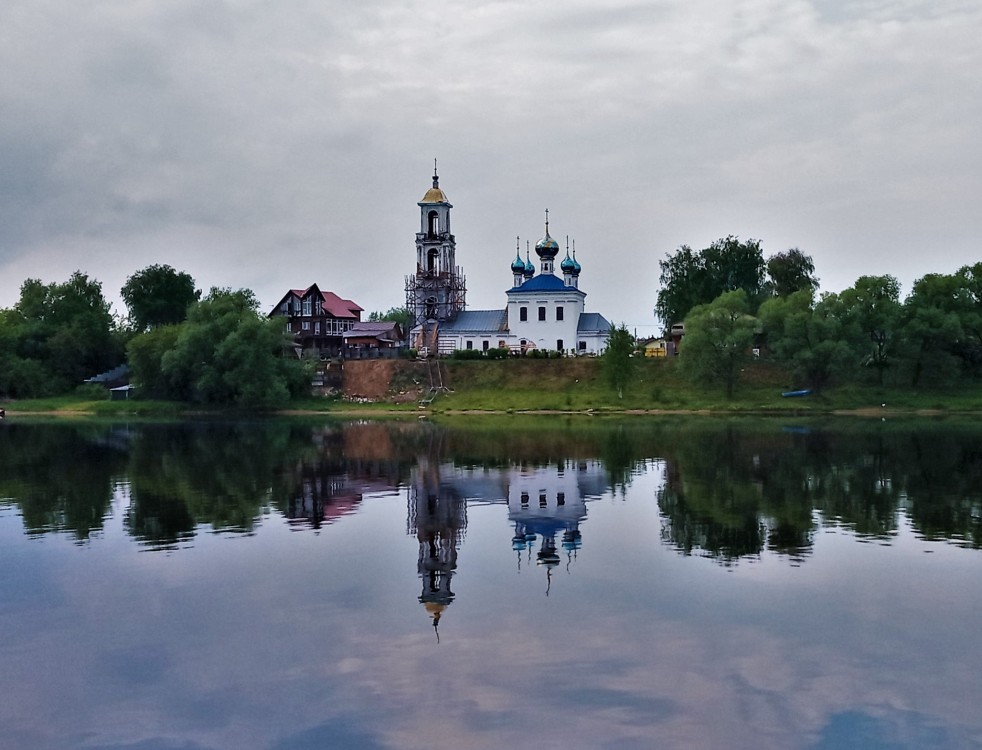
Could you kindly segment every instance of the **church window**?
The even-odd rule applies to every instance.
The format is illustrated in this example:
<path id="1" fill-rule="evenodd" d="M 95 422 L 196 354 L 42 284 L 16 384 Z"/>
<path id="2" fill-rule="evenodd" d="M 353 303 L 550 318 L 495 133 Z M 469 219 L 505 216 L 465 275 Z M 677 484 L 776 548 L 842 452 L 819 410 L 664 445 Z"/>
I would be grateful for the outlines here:
<path id="1" fill-rule="evenodd" d="M 546 321 L 546 309 L 543 305 L 538 308 L 538 321 Z"/>
<path id="2" fill-rule="evenodd" d="M 486 352 L 489 350 L 490 346 L 490 341 L 486 340 L 485 339 L 482 343 L 482 350 Z"/>
<path id="3" fill-rule="evenodd" d="M 586 351 L 586 342 L 584 341 L 579 341 L 578 344 L 579 351 L 583 352 Z"/>
<path id="4" fill-rule="evenodd" d="M 524 322 L 528 320 L 528 307 L 521 307 L 519 310 L 520 321 Z"/>
<path id="5" fill-rule="evenodd" d="M 547 498 L 546 493 L 542 492 L 539 496 L 539 506 L 544 509 L 547 505 Z"/>
<path id="6" fill-rule="evenodd" d="M 438 219 L 438 215 L 436 211 L 430 211 L 428 215 L 428 236 L 431 238 L 435 237 L 438 233 L 439 226 Z"/>
<path id="7" fill-rule="evenodd" d="M 563 492 L 558 492 L 557 495 L 557 505 L 561 506 L 565 505 L 565 493 Z"/>
<path id="8" fill-rule="evenodd" d="M 558 339 L 557 342 L 556 347 L 557 351 L 562 352 L 564 348 L 562 343 L 564 343 L 562 339 Z"/>
<path id="9" fill-rule="evenodd" d="M 473 341 L 468 339 L 465 343 L 465 345 L 467 350 L 473 350 Z"/>
<path id="10" fill-rule="evenodd" d="M 434 248 L 429 251 L 427 261 L 427 270 L 430 274 L 436 272 L 437 268 L 438 249 Z"/>
<path id="11" fill-rule="evenodd" d="M 556 308 L 556 321 L 564 321 L 564 309 L 561 305 Z"/>

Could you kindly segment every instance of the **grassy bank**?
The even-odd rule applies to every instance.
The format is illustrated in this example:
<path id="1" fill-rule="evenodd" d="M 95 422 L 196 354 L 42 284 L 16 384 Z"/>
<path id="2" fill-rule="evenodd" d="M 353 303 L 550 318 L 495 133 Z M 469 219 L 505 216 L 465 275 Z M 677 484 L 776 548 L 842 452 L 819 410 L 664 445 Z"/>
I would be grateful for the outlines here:
<path id="1" fill-rule="evenodd" d="M 441 361 L 442 373 L 449 390 L 440 393 L 433 402 L 421 410 L 419 400 L 425 395 L 426 363 L 394 362 L 388 391 L 373 399 L 308 398 L 290 404 L 284 413 L 307 413 L 416 415 L 420 413 L 449 414 L 465 412 L 573 412 L 590 413 L 657 412 L 678 413 L 813 414 L 857 413 L 869 415 L 907 413 L 982 414 L 982 384 L 945 391 L 927 391 L 869 386 L 847 386 L 800 398 L 784 398 L 780 394 L 792 387 L 786 372 L 765 362 L 751 363 L 742 374 L 741 384 L 731 399 L 721 389 L 695 385 L 683 376 L 674 360 L 640 360 L 636 374 L 620 399 L 607 383 L 599 360 L 586 358 L 561 360 Z M 1 403 L 11 417 L 20 414 L 51 414 L 161 418 L 177 418 L 191 414 L 226 413 L 230 410 L 204 409 L 195 405 L 134 399 L 126 401 L 93 400 L 90 396 L 64 396 L 56 398 Z"/>
<path id="2" fill-rule="evenodd" d="M 895 411 L 912 412 L 982 412 L 982 385 L 943 392 L 869 386 L 853 386 L 829 389 L 822 393 L 798 398 L 785 398 L 781 394 L 793 387 L 786 372 L 768 363 L 750 363 L 741 375 L 741 384 L 729 399 L 723 389 L 694 384 L 681 373 L 677 360 L 639 360 L 636 376 L 620 399 L 607 383 L 599 360 L 578 359 L 559 362 L 540 360 L 489 362 L 453 362 L 447 364 L 448 379 L 454 391 L 438 397 L 432 407 L 436 411 L 575 411 L 610 412 L 631 411 L 757 413 L 815 413 Z"/>

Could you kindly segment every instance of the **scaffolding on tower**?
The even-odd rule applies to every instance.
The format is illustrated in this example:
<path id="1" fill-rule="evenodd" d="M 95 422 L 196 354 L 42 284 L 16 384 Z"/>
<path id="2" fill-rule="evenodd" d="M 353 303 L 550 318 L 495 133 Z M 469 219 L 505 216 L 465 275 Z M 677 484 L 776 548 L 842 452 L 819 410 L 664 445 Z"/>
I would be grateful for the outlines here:
<path id="1" fill-rule="evenodd" d="M 417 266 L 417 273 L 405 278 L 406 308 L 412 315 L 411 330 L 421 327 L 419 341 L 413 342 L 417 348 L 427 347 L 436 350 L 437 328 L 440 322 L 453 321 L 466 307 L 466 279 L 460 267 L 455 267 L 452 273 L 425 271 Z M 427 340 L 433 338 L 432 342 Z"/>

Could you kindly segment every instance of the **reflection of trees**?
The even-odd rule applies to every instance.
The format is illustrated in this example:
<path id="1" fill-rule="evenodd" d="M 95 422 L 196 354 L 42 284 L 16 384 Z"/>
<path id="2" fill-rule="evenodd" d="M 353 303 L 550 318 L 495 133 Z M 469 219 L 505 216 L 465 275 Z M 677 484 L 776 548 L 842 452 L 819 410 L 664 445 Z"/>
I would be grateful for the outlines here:
<path id="1" fill-rule="evenodd" d="M 731 428 L 716 432 L 679 433 L 664 485 L 658 496 L 659 507 L 666 521 L 662 530 L 662 537 L 687 555 L 701 549 L 710 556 L 726 562 L 745 556 L 759 554 L 764 548 L 768 531 L 761 519 L 761 497 L 759 488 L 754 481 L 752 456 L 746 453 L 747 445 Z M 796 530 L 790 533 L 796 538 L 802 535 Z"/>
<path id="2" fill-rule="evenodd" d="M 844 526 L 861 537 L 887 539 L 897 533 L 899 490 L 903 483 L 903 464 L 897 461 L 904 448 L 896 439 L 877 430 L 853 432 L 808 434 L 793 450 L 808 474 L 813 505 L 820 512 L 825 523 Z"/>
<path id="3" fill-rule="evenodd" d="M 126 460 L 126 437 L 119 431 L 100 426 L 65 424 L 11 424 L 0 429 L 0 497 L 8 497 L 19 506 L 26 532 L 36 535 L 51 531 L 71 533 L 79 542 L 88 539 L 92 533 L 103 528 L 103 522 L 110 509 L 114 487 L 123 474 Z"/>
<path id="4" fill-rule="evenodd" d="M 912 452 L 909 463 L 911 471 L 906 483 L 908 512 L 915 529 L 927 539 L 947 539 L 966 546 L 982 549 L 982 439 L 977 430 L 938 429 L 927 433 L 916 433 L 911 436 Z"/>
<path id="5" fill-rule="evenodd" d="M 19 507 L 27 533 L 67 532 L 82 541 L 103 526 L 116 487 L 130 485 L 130 505 L 123 522 L 136 538 L 160 547 L 174 546 L 205 524 L 219 530 L 250 532 L 264 513 L 274 510 L 302 525 L 318 526 L 351 510 L 364 493 L 404 486 L 416 461 L 479 467 L 548 466 L 602 459 L 605 469 L 596 492 L 627 485 L 636 468 L 652 456 L 665 458 L 666 482 L 658 496 L 665 540 L 685 553 L 703 553 L 725 562 L 770 551 L 798 560 L 809 554 L 817 524 L 841 526 L 862 537 L 890 540 L 905 520 L 919 536 L 982 548 L 982 433 L 975 424 L 952 422 L 836 422 L 833 427 L 784 429 L 770 420 L 658 419 L 469 419 L 449 426 L 400 422 L 331 424 L 281 421 L 147 425 L 125 428 L 86 423 L 5 423 L 0 431 L 0 496 Z"/>
<path id="6" fill-rule="evenodd" d="M 269 503 L 283 466 L 291 457 L 295 458 L 311 448 L 310 431 L 277 422 L 222 424 L 198 423 L 187 425 L 145 426 L 134 443 L 130 460 L 131 500 L 126 519 L 126 526 L 134 536 L 155 546 L 170 546 L 193 534 L 198 525 L 207 524 L 216 530 L 250 532 Z"/>
<path id="7" fill-rule="evenodd" d="M 838 431 L 801 429 L 778 431 L 765 425 L 720 428 L 716 423 L 678 430 L 668 456 L 667 479 L 657 498 L 664 518 L 663 538 L 687 554 L 700 550 L 726 563 L 767 549 L 799 560 L 810 552 L 816 522 L 848 528 L 860 537 L 888 539 L 897 533 L 900 515 L 905 511 L 916 532 L 929 539 L 944 539 L 977 547 L 982 546 L 982 438 L 977 431 L 937 427 L 913 429 L 908 426 L 861 425 Z"/>

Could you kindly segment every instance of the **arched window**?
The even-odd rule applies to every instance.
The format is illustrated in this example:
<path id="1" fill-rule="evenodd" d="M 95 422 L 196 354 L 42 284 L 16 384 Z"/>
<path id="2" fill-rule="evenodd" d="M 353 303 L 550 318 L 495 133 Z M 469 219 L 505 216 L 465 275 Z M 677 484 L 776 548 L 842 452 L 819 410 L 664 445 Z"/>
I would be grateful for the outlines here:
<path id="1" fill-rule="evenodd" d="M 439 228 L 438 213 L 435 211 L 430 211 L 427 216 L 428 222 L 428 227 L 427 232 L 429 237 L 433 238 L 437 236 L 439 232 Z"/>
<path id="2" fill-rule="evenodd" d="M 437 270 L 437 263 L 439 252 L 438 248 L 433 248 L 428 252 L 427 263 L 427 269 L 428 273 L 435 273 Z"/>

